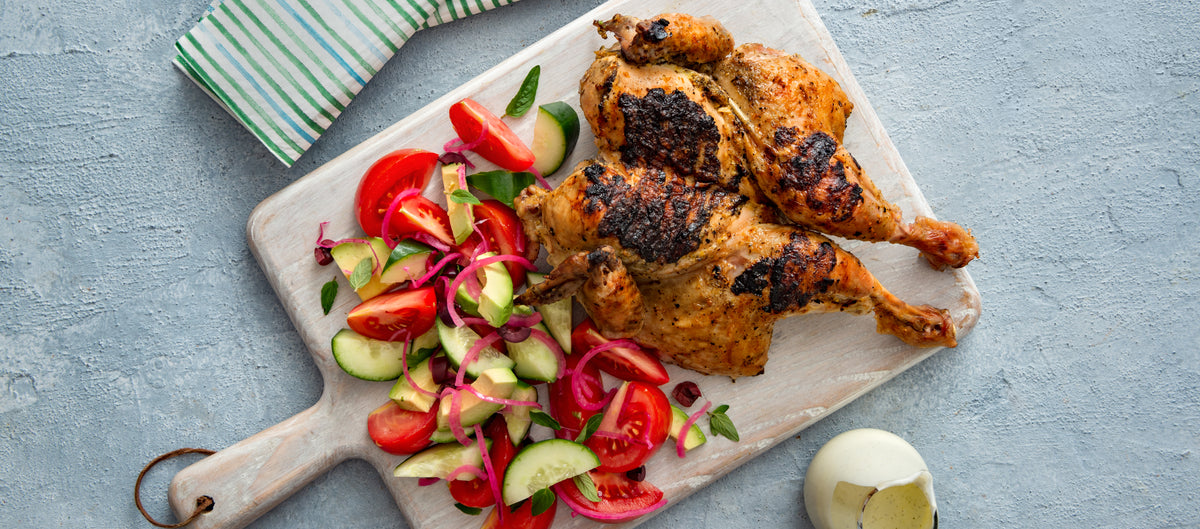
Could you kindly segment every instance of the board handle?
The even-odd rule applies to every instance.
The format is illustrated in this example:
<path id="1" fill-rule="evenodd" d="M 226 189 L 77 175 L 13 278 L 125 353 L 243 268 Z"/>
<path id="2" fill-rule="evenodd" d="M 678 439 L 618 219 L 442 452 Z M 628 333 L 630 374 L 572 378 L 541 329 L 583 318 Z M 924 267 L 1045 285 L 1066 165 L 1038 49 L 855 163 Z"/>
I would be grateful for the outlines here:
<path id="1" fill-rule="evenodd" d="M 365 436 L 365 428 L 361 431 L 336 426 L 326 399 L 322 398 L 312 407 L 280 423 L 185 468 L 178 472 L 171 481 L 168 492 L 169 502 L 178 519 L 186 519 L 197 507 L 197 500 L 205 495 L 213 499 L 212 510 L 198 516 L 187 529 L 235 529 L 245 527 L 311 481 L 349 457 L 347 449 L 355 443 L 351 436 Z"/>

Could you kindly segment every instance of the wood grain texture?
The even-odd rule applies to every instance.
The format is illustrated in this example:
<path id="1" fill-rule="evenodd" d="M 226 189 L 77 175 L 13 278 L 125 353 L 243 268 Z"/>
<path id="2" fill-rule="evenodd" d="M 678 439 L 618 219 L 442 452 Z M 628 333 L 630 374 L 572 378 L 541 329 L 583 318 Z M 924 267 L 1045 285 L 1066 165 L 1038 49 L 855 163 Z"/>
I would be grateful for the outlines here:
<path id="1" fill-rule="evenodd" d="M 404 457 L 385 454 L 373 445 L 365 433 L 366 414 L 385 401 L 390 384 L 359 381 L 343 373 L 332 359 L 329 342 L 358 298 L 343 287 L 328 317 L 320 312 L 320 286 L 338 272 L 315 265 L 312 255 L 318 222 L 329 221 L 326 237 L 353 237 L 358 232 L 351 205 L 358 180 L 375 159 L 400 147 L 418 147 L 440 152 L 443 143 L 454 136 L 445 114 L 451 103 L 468 96 L 493 109 L 503 108 L 531 66 L 543 65 L 537 104 L 562 100 L 578 106 L 578 81 L 597 49 L 611 43 L 600 39 L 590 22 L 619 12 L 641 17 L 672 11 L 715 15 L 740 42 L 758 42 L 799 54 L 837 79 L 855 106 L 844 141 L 887 198 L 900 206 L 909 220 L 916 215 L 934 216 L 812 5 L 806 0 L 752 0 L 730 12 L 723 1 L 614 0 L 577 20 L 318 169 L 259 204 L 246 225 L 248 242 L 325 379 L 325 391 L 315 406 L 282 423 L 182 470 L 172 481 L 169 499 L 177 515 L 189 513 L 199 495 L 213 496 L 216 507 L 193 525 L 204 528 L 242 528 L 305 484 L 347 458 L 362 458 L 377 468 L 413 529 L 473 526 L 482 520 L 463 518 L 442 486 L 417 487 L 415 481 L 392 478 L 391 471 Z M 648 479 L 663 490 L 670 501 L 678 501 L 939 350 L 911 347 L 892 337 L 876 334 L 873 317 L 816 313 L 778 323 L 765 375 L 732 382 L 726 377 L 707 377 L 669 366 L 673 381 L 696 380 L 713 404 L 726 404 L 743 438 L 738 444 L 711 435 L 709 443 L 679 460 L 672 450 L 661 450 L 648 464 Z M 949 308 L 963 337 L 973 328 L 980 314 L 979 293 L 967 271 L 934 272 L 910 247 L 842 240 L 843 247 L 857 255 L 889 290 L 908 302 Z M 597 153 L 586 125 L 566 168 Z M 560 509 L 555 528 L 580 528 L 600 525 Z M 510 123 L 518 136 L 532 138 L 533 113 Z M 436 184 L 425 192 L 433 200 L 446 203 Z M 534 436 L 547 437 L 549 432 L 537 426 Z M 618 527 L 635 527 L 637 520 Z"/>

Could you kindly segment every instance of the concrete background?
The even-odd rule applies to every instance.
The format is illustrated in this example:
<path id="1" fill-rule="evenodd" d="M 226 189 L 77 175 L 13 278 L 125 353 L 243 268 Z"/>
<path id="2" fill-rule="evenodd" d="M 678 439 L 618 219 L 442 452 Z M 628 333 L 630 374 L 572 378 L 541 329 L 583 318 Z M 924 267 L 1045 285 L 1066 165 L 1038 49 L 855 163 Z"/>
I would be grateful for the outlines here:
<path id="1" fill-rule="evenodd" d="M 1200 301 L 1200 147 L 1200 4 L 1180 1 L 1075 1 L 815 0 L 816 5 L 936 213 L 975 230 L 984 257 L 969 266 L 985 302 L 981 323 L 957 349 L 942 352 L 659 516 L 644 527 L 809 528 L 800 499 L 805 468 L 817 448 L 836 433 L 863 425 L 892 430 L 914 443 L 931 466 L 945 527 L 1200 527 Z M 35 0 L 0 2 L 0 462 L 0 527 L 146 527 L 130 497 L 137 471 L 154 456 L 182 446 L 223 448 L 308 408 L 321 392 L 319 375 L 246 247 L 243 231 L 248 212 L 262 199 L 594 6 L 598 1 L 531 0 L 416 35 L 296 166 L 286 170 L 231 119 L 170 65 L 173 42 L 190 28 L 209 0 L 69 3 Z M 307 527 L 406 527 L 379 477 L 364 463 L 351 461 L 322 477 L 256 523 L 255 529 Z M 154 515 L 169 520 L 164 487 L 186 460 L 163 465 L 150 474 L 143 498 Z"/>

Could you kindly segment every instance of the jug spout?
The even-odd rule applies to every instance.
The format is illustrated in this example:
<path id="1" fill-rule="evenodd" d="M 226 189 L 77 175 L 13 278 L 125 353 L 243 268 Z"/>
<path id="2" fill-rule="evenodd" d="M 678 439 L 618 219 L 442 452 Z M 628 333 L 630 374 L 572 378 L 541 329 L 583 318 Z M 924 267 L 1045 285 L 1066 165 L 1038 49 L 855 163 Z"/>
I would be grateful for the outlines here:
<path id="1" fill-rule="evenodd" d="M 937 525 L 937 508 L 932 486 L 932 475 L 926 470 L 921 470 L 913 475 L 903 478 L 880 483 L 868 494 L 861 508 L 857 522 L 858 529 L 934 529 Z"/>

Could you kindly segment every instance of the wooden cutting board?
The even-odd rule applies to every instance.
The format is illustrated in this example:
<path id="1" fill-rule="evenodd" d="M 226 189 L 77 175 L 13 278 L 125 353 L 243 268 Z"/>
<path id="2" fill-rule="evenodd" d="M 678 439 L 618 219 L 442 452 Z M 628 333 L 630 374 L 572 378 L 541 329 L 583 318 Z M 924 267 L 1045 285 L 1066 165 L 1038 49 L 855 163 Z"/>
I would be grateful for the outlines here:
<path id="1" fill-rule="evenodd" d="M 503 109 L 531 66 L 543 66 L 537 104 L 563 99 L 578 108 L 578 81 L 599 48 L 612 43 L 601 39 L 590 22 L 619 13 L 642 17 L 673 11 L 716 15 L 738 42 L 758 42 L 799 54 L 836 78 L 855 105 L 845 136 L 846 144 L 888 198 L 902 207 L 906 218 L 933 214 L 812 5 L 806 0 L 749 0 L 731 11 L 725 1 L 614 0 L 578 19 L 263 201 L 252 213 L 247 226 L 248 242 L 324 377 L 324 393 L 312 408 L 178 472 L 170 485 L 170 502 L 177 515 L 191 514 L 197 498 L 205 494 L 215 499 L 215 508 L 192 524 L 197 528 L 242 528 L 315 478 L 350 457 L 366 460 L 377 468 L 413 529 L 477 526 L 483 520 L 467 517 L 454 508 L 445 486 L 417 487 L 415 480 L 393 478 L 390 472 L 404 457 L 388 455 L 375 447 L 366 434 L 365 417 L 386 400 L 391 383 L 358 381 L 342 372 L 330 355 L 330 337 L 345 325 L 345 315 L 359 300 L 344 284 L 329 316 L 321 314 L 320 287 L 335 274 L 334 269 L 316 266 L 312 253 L 320 221 L 330 222 L 326 235 L 332 238 L 357 236 L 352 204 L 358 180 L 377 158 L 397 148 L 418 147 L 439 152 L 443 143 L 454 136 L 445 113 L 451 104 L 468 96 L 493 109 Z M 911 347 L 890 336 L 876 334 L 873 317 L 818 313 L 779 322 L 765 375 L 732 382 L 726 377 L 706 377 L 670 366 L 672 381 L 695 380 L 714 404 L 726 403 L 742 438 L 738 444 L 716 436 L 681 460 L 671 450 L 662 450 L 648 462 L 648 478 L 675 503 L 939 350 Z M 959 326 L 960 339 L 970 331 L 979 317 L 980 296 L 967 271 L 936 272 L 907 247 L 842 241 L 893 292 L 908 302 L 948 308 Z M 585 123 L 577 149 L 565 167 L 596 154 L 593 139 Z M 599 527 L 560 508 L 555 528 Z M 521 138 L 532 138 L 534 112 L 510 122 Z M 444 204 L 437 178 L 425 195 Z M 549 437 L 549 431 L 535 426 L 535 437 Z"/>

